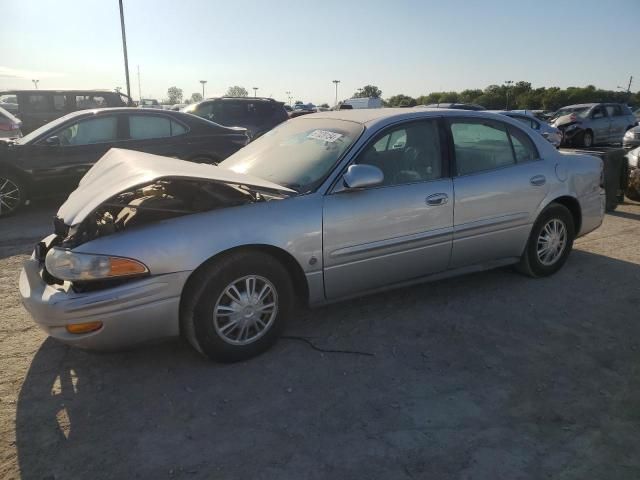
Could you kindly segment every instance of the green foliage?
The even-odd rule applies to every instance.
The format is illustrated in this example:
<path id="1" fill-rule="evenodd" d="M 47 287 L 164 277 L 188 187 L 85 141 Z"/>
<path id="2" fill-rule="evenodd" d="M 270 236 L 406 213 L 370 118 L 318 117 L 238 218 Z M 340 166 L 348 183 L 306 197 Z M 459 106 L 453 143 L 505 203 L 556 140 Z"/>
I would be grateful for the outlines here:
<path id="1" fill-rule="evenodd" d="M 168 97 L 168 102 L 171 104 L 177 104 L 182 103 L 183 94 L 183 90 L 177 87 L 173 86 L 168 89 L 167 93 Z"/>
<path id="2" fill-rule="evenodd" d="M 391 97 L 385 102 L 386 106 L 393 107 L 412 107 L 417 105 L 416 99 L 409 96 L 402 94 Z"/>
<path id="3" fill-rule="evenodd" d="M 439 103 L 472 103 L 481 105 L 488 109 L 497 110 L 506 108 L 508 96 L 509 109 L 533 109 L 556 110 L 563 106 L 580 103 L 603 102 L 609 102 L 628 103 L 632 105 L 640 105 L 640 92 L 627 94 L 623 91 L 602 90 L 590 85 L 583 87 L 570 87 L 563 89 L 556 87 L 544 87 L 533 89 L 530 82 L 518 81 L 508 87 L 504 85 L 490 85 L 483 90 L 477 89 L 469 89 L 458 92 L 453 91 L 445 92 L 434 92 L 414 98 L 401 94 L 388 98 L 385 102 L 385 106 L 424 105 Z"/>
<path id="4" fill-rule="evenodd" d="M 366 85 L 365 87 L 359 88 L 357 92 L 353 94 L 353 98 L 381 98 L 382 92 L 377 86 L 371 85 Z"/>
<path id="5" fill-rule="evenodd" d="M 225 96 L 232 97 L 247 97 L 248 95 L 248 91 L 243 87 L 235 85 L 228 88 L 227 92 L 226 92 Z"/>
<path id="6" fill-rule="evenodd" d="M 198 92 L 194 93 L 192 93 L 191 97 L 191 101 L 192 103 L 196 103 L 202 101 L 203 99 L 202 94 Z"/>

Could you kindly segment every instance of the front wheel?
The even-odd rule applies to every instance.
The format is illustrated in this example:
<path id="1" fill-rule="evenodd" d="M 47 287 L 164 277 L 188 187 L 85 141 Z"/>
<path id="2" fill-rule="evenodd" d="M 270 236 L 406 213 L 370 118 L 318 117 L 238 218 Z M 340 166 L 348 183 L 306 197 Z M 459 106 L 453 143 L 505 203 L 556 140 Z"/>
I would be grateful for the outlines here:
<path id="1" fill-rule="evenodd" d="M 540 215 L 533 227 L 525 250 L 518 265 L 518 269 L 523 273 L 532 277 L 542 277 L 554 274 L 564 265 L 572 248 L 575 232 L 573 217 L 568 209 L 562 205 L 554 203 L 547 207 Z"/>
<path id="2" fill-rule="evenodd" d="M 194 305 L 192 323 L 192 328 L 187 329 L 187 337 L 194 346 L 211 359 L 223 362 L 233 362 L 245 360 L 264 352 L 276 342 L 293 307 L 293 286 L 288 272 L 284 266 L 274 258 L 260 252 L 244 251 L 228 255 L 204 268 L 190 284 L 199 290 L 193 299 Z"/>
<path id="3" fill-rule="evenodd" d="M 26 190 L 24 184 L 18 177 L 11 173 L 4 173 L 0 172 L 0 218 L 8 216 L 14 213 L 24 204 L 26 197 Z"/>
<path id="4" fill-rule="evenodd" d="M 594 138 L 593 137 L 593 133 L 589 130 L 588 130 L 583 133 L 582 138 L 582 147 L 587 148 L 589 148 L 593 146 L 593 142 Z"/>

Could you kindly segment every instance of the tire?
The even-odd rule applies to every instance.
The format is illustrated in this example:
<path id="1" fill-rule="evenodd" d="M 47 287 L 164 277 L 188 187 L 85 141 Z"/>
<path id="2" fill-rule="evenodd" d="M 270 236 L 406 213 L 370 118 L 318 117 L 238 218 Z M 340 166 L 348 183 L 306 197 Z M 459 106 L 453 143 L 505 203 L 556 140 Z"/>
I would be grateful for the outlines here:
<path id="1" fill-rule="evenodd" d="M 540 214 L 533 227 L 524 252 L 517 267 L 520 272 L 534 278 L 550 276 L 560 270 L 566 261 L 571 251 L 575 235 L 575 227 L 573 218 L 571 212 L 564 206 L 556 203 L 552 203 Z M 553 231 L 553 225 L 559 225 L 552 222 L 560 222 L 564 227 L 564 244 L 561 250 L 553 260 L 549 262 L 550 258 L 547 258 L 548 263 L 540 260 L 546 256 L 538 254 L 539 241 L 542 241 L 542 236 L 548 233 L 547 227 L 550 226 L 551 231 Z"/>
<path id="2" fill-rule="evenodd" d="M 0 218 L 3 218 L 13 214 L 21 208 L 25 202 L 27 194 L 24 182 L 17 176 L 10 172 L 4 172 L 0 171 Z"/>
<path id="3" fill-rule="evenodd" d="M 242 361 L 256 356 L 270 348 L 277 340 L 293 310 L 294 292 L 289 272 L 278 260 L 264 253 L 253 251 L 240 251 L 225 256 L 202 268 L 188 284 L 195 287 L 196 291 L 188 293 L 187 306 L 183 326 L 184 335 L 196 349 L 213 360 L 226 363 Z M 258 295 L 263 293 L 266 284 L 267 291 L 262 302 L 258 302 Z M 254 295 L 246 295 L 252 283 Z M 192 315 L 188 313 L 192 305 Z M 231 287 L 236 287 L 235 293 Z"/>
<path id="4" fill-rule="evenodd" d="M 593 134 L 591 130 L 587 130 L 582 134 L 581 139 L 581 146 L 584 148 L 591 148 L 593 145 Z"/>

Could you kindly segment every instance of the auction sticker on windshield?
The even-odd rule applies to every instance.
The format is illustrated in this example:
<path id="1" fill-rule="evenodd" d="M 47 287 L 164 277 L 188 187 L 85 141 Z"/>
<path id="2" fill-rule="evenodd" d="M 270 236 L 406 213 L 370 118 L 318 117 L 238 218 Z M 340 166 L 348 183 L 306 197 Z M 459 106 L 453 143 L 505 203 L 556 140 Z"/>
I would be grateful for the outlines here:
<path id="1" fill-rule="evenodd" d="M 309 134 L 307 138 L 320 140 L 333 143 L 344 135 L 341 134 L 324 130 L 315 130 Z"/>

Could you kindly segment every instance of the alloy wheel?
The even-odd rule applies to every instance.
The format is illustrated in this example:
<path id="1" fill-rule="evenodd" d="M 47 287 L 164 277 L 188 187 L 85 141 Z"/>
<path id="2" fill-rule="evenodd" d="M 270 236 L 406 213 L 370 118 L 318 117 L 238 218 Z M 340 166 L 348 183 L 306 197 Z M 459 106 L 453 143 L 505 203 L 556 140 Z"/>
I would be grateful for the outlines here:
<path id="1" fill-rule="evenodd" d="M 213 321 L 215 330 L 222 340 L 230 344 L 240 346 L 250 344 L 264 335 L 272 327 L 278 311 L 278 300 L 276 288 L 268 279 L 255 275 L 250 275 L 235 280 L 224 289 L 215 304 L 213 315 Z"/>
<path id="2" fill-rule="evenodd" d="M 543 227 L 538 237 L 537 246 L 537 254 L 539 262 L 546 266 L 552 266 L 561 256 L 565 249 L 567 242 L 567 229 L 565 224 L 559 218 L 553 218 Z"/>
<path id="3" fill-rule="evenodd" d="M 0 177 L 0 216 L 8 214 L 14 211 L 20 204 L 21 194 L 19 186 L 10 179 L 5 177 Z"/>

